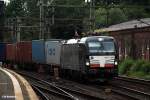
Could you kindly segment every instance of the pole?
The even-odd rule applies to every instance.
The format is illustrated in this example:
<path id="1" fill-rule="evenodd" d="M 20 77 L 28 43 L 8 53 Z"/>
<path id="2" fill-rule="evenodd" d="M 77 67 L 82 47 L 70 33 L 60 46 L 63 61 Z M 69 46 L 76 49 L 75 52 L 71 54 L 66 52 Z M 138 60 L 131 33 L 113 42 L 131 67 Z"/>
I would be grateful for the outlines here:
<path id="1" fill-rule="evenodd" d="M 90 8 L 90 14 L 89 18 L 90 22 L 90 31 L 92 31 L 92 1 L 90 1 L 90 6 L 89 4 Z"/>
<path id="2" fill-rule="evenodd" d="M 106 22 L 107 28 L 109 25 L 109 10 L 108 5 L 109 7 L 109 1 L 107 0 L 106 9 Z"/>
<path id="3" fill-rule="evenodd" d="M 17 17 L 16 21 L 17 19 L 17 42 L 20 42 L 20 30 L 21 32 L 20 26 L 20 22 L 21 22 L 20 18 Z"/>
<path id="4" fill-rule="evenodd" d="M 95 7 L 95 0 L 93 0 L 92 6 L 93 10 L 93 21 L 92 19 L 93 23 L 93 31 L 95 28 L 95 10 L 94 5 Z"/>
<path id="5" fill-rule="evenodd" d="M 44 39 L 44 30 L 43 27 L 44 29 L 43 25 L 44 27 L 43 23 L 44 19 L 43 18 L 44 14 L 43 1 L 44 0 L 40 0 L 40 30 L 39 39 Z"/>
<path id="6" fill-rule="evenodd" d="M 55 13 L 54 15 L 55 11 L 55 9 L 56 8 L 52 7 L 52 13 L 53 11 L 52 20 L 52 25 L 56 24 L 55 23 Z"/>

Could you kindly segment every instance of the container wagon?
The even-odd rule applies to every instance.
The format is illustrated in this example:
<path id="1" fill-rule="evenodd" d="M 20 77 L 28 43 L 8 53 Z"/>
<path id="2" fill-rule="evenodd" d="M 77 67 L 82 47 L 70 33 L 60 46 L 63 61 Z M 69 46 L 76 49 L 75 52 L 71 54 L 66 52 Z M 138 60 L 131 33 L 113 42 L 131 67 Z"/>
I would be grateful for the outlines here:
<path id="1" fill-rule="evenodd" d="M 15 57 L 16 62 L 21 64 L 28 63 L 32 63 L 32 45 L 31 41 L 23 41 L 16 43 L 16 59 Z"/>
<path id="2" fill-rule="evenodd" d="M 45 64 L 46 61 L 45 56 L 45 41 L 43 40 L 32 40 L 32 62 L 38 64 Z"/>
<path id="3" fill-rule="evenodd" d="M 7 44 L 6 45 L 6 61 L 10 63 L 14 63 L 15 61 L 16 52 L 15 51 L 16 49 L 15 44 L 9 43 Z"/>
<path id="4" fill-rule="evenodd" d="M 4 43 L 0 43 L 0 62 L 4 62 L 6 59 L 6 44 Z"/>
<path id="5" fill-rule="evenodd" d="M 60 54 L 61 50 L 62 40 L 56 40 L 58 39 L 54 40 L 53 39 L 51 40 L 47 40 L 45 43 L 45 49 L 46 59 L 46 63 L 47 65 L 60 66 L 60 60 L 61 52 Z"/>

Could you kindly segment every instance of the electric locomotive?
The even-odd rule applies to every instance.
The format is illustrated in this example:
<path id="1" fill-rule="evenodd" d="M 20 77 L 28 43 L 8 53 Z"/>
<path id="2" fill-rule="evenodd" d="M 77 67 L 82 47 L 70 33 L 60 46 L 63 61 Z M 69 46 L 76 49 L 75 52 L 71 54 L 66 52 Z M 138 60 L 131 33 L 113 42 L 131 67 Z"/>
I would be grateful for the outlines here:
<path id="1" fill-rule="evenodd" d="M 118 75 L 118 52 L 117 45 L 113 37 L 107 36 L 93 36 L 89 37 L 84 37 L 80 39 L 71 39 L 62 45 L 61 54 L 61 63 L 60 67 L 61 71 L 60 71 L 63 75 L 67 76 L 71 76 L 80 78 L 84 78 L 92 80 L 100 80 L 102 81 L 109 80 Z"/>

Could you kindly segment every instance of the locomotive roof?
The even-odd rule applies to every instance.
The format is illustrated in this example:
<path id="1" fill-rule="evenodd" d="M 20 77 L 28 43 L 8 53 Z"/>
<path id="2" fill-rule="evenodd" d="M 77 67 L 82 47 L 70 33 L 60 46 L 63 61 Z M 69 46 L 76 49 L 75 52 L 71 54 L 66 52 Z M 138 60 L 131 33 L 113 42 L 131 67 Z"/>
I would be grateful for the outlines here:
<path id="1" fill-rule="evenodd" d="M 109 39 L 115 39 L 113 37 L 109 36 L 90 36 L 88 37 L 84 37 L 80 39 L 70 39 L 65 43 L 68 44 L 81 43 L 85 43 L 87 41 L 85 40 L 96 38 Z"/>
<path id="2" fill-rule="evenodd" d="M 86 38 L 85 39 L 95 38 L 99 38 L 108 39 L 113 39 L 113 37 L 109 36 L 91 36 L 87 37 L 84 37 L 80 39 Z"/>

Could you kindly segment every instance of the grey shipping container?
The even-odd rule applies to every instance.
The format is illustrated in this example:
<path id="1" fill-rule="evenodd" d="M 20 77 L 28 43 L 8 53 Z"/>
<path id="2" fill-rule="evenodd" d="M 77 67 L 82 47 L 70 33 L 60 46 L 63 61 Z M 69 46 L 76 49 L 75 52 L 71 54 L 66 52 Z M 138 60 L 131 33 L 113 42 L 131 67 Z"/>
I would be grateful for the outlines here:
<path id="1" fill-rule="evenodd" d="M 46 60 L 46 64 L 50 64 L 59 66 L 60 64 L 60 58 L 61 46 L 62 44 L 61 40 L 47 40 L 45 43 L 45 48 Z"/>
<path id="2" fill-rule="evenodd" d="M 32 40 L 32 60 L 34 63 L 43 64 L 47 61 L 44 60 L 46 59 L 45 56 L 45 41 L 43 40 Z"/>

